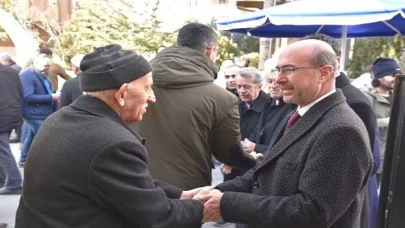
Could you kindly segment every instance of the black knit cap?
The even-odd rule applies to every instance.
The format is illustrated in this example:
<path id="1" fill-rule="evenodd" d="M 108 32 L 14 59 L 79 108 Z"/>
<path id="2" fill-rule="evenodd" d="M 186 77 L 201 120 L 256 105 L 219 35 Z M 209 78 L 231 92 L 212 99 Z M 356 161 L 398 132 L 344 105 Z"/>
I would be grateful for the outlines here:
<path id="1" fill-rule="evenodd" d="M 119 88 L 122 84 L 131 82 L 151 72 L 152 70 L 150 65 L 147 60 L 133 51 L 127 50 L 122 50 L 121 45 L 113 44 L 97 48 L 91 53 L 84 56 L 80 64 L 81 74 L 80 79 L 81 89 L 86 92 L 90 92 L 101 91 L 110 89 Z"/>
<path id="2" fill-rule="evenodd" d="M 389 75 L 393 75 L 401 73 L 401 69 L 399 64 L 398 63 L 398 62 L 391 58 L 380 57 L 374 61 L 372 71 L 373 69 L 374 79 L 379 79 L 385 76 Z"/>

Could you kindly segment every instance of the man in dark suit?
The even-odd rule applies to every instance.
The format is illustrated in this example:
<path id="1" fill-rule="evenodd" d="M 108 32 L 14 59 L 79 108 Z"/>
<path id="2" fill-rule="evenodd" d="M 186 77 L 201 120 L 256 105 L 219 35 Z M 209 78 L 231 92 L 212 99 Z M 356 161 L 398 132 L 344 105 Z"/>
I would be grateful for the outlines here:
<path id="1" fill-rule="evenodd" d="M 347 103 L 360 118 L 366 127 L 368 134 L 371 148 L 373 152 L 373 171 L 370 178 L 368 190 L 366 194 L 364 206 L 362 213 L 361 226 L 363 228 L 375 228 L 377 216 L 378 198 L 378 190 L 376 174 L 381 162 L 380 155 L 374 148 L 376 136 L 377 123 L 376 118 L 369 100 L 362 92 L 351 84 L 349 78 L 342 72 L 337 71 L 335 80 L 337 88 L 341 89 L 345 97 Z M 335 52 L 337 56 L 337 61 L 340 62 L 341 51 L 338 42 L 331 37 L 324 34 L 314 34 L 303 37 L 302 40 L 311 39 L 315 39 L 323 41 L 329 44 Z"/>
<path id="2" fill-rule="evenodd" d="M 371 153 L 367 131 L 360 119 L 347 104 L 341 90 L 335 90 L 334 72 L 337 68 L 336 54 L 327 43 L 317 40 L 305 40 L 293 43 L 283 50 L 277 64 L 276 71 L 278 71 L 277 82 L 283 88 L 283 98 L 286 102 L 298 105 L 297 111 L 293 112 L 290 117 L 282 122 L 271 142 L 265 158 L 243 176 L 221 184 L 207 194 L 203 192 L 195 197 L 202 201 L 206 201 L 205 206 L 208 212 L 204 216 L 204 220 L 215 220 L 221 217 L 226 221 L 244 223 L 254 227 L 290 228 L 295 227 L 306 228 L 327 227 L 331 228 L 360 227 L 360 215 L 367 183 L 372 167 Z"/>
<path id="3" fill-rule="evenodd" d="M 152 86 L 151 68 L 147 60 L 132 51 L 122 50 L 118 44 L 98 48 L 84 57 L 81 63 L 82 74 L 80 80 L 82 88 L 86 95 L 80 97 L 72 104 L 51 115 L 43 124 L 32 145 L 25 169 L 23 192 L 17 212 L 16 228 L 33 227 L 112 227 L 116 228 L 143 227 L 196 227 L 200 225 L 203 213 L 203 205 L 199 202 L 191 199 L 196 191 L 185 191 L 162 182 L 153 180 L 148 172 L 148 155 L 143 141 L 126 123 L 141 121 L 148 105 L 156 101 Z"/>

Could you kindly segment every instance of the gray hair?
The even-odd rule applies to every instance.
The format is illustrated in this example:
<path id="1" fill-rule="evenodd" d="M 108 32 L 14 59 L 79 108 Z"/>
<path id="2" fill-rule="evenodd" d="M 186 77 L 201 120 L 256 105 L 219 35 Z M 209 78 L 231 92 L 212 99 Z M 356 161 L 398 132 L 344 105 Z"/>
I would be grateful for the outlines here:
<path id="1" fill-rule="evenodd" d="M 0 61 L 6 61 L 13 62 L 13 60 L 11 56 L 10 55 L 10 54 L 3 52 L 5 53 L 0 53 Z"/>
<path id="2" fill-rule="evenodd" d="M 333 68 L 333 72 L 332 77 L 334 78 L 337 74 L 339 70 L 337 66 L 336 55 L 335 53 L 331 52 L 331 51 L 321 47 L 314 47 L 313 54 L 314 52 L 314 56 L 311 62 L 312 65 L 315 66 L 320 66 L 331 65 Z"/>
<path id="3" fill-rule="evenodd" d="M 242 77 L 243 78 L 249 79 L 253 78 L 253 83 L 257 85 L 261 85 L 262 83 L 262 78 L 261 74 L 259 70 L 253 67 L 246 67 L 248 68 L 243 68 L 239 70 L 238 75 Z"/>

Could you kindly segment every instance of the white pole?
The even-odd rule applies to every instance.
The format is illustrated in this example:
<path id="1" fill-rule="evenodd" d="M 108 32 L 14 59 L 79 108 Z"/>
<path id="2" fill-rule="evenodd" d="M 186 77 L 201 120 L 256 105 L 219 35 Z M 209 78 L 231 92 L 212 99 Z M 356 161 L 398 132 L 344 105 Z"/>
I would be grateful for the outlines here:
<path id="1" fill-rule="evenodd" d="M 341 44 L 341 53 L 340 70 L 341 72 L 344 71 L 346 63 L 346 54 L 347 36 L 347 26 L 342 26 Z"/>

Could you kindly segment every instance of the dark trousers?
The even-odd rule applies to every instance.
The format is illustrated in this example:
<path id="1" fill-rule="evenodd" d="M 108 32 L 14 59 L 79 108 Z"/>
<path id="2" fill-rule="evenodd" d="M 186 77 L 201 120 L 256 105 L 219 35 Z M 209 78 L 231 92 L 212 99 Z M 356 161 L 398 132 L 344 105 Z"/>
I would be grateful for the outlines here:
<path id="1" fill-rule="evenodd" d="M 10 132 L 1 132 L 0 135 L 0 188 L 2 184 L 6 189 L 13 189 L 21 187 L 22 182 L 21 175 L 17 167 L 17 165 L 14 157 L 12 154 L 9 142 Z"/>

